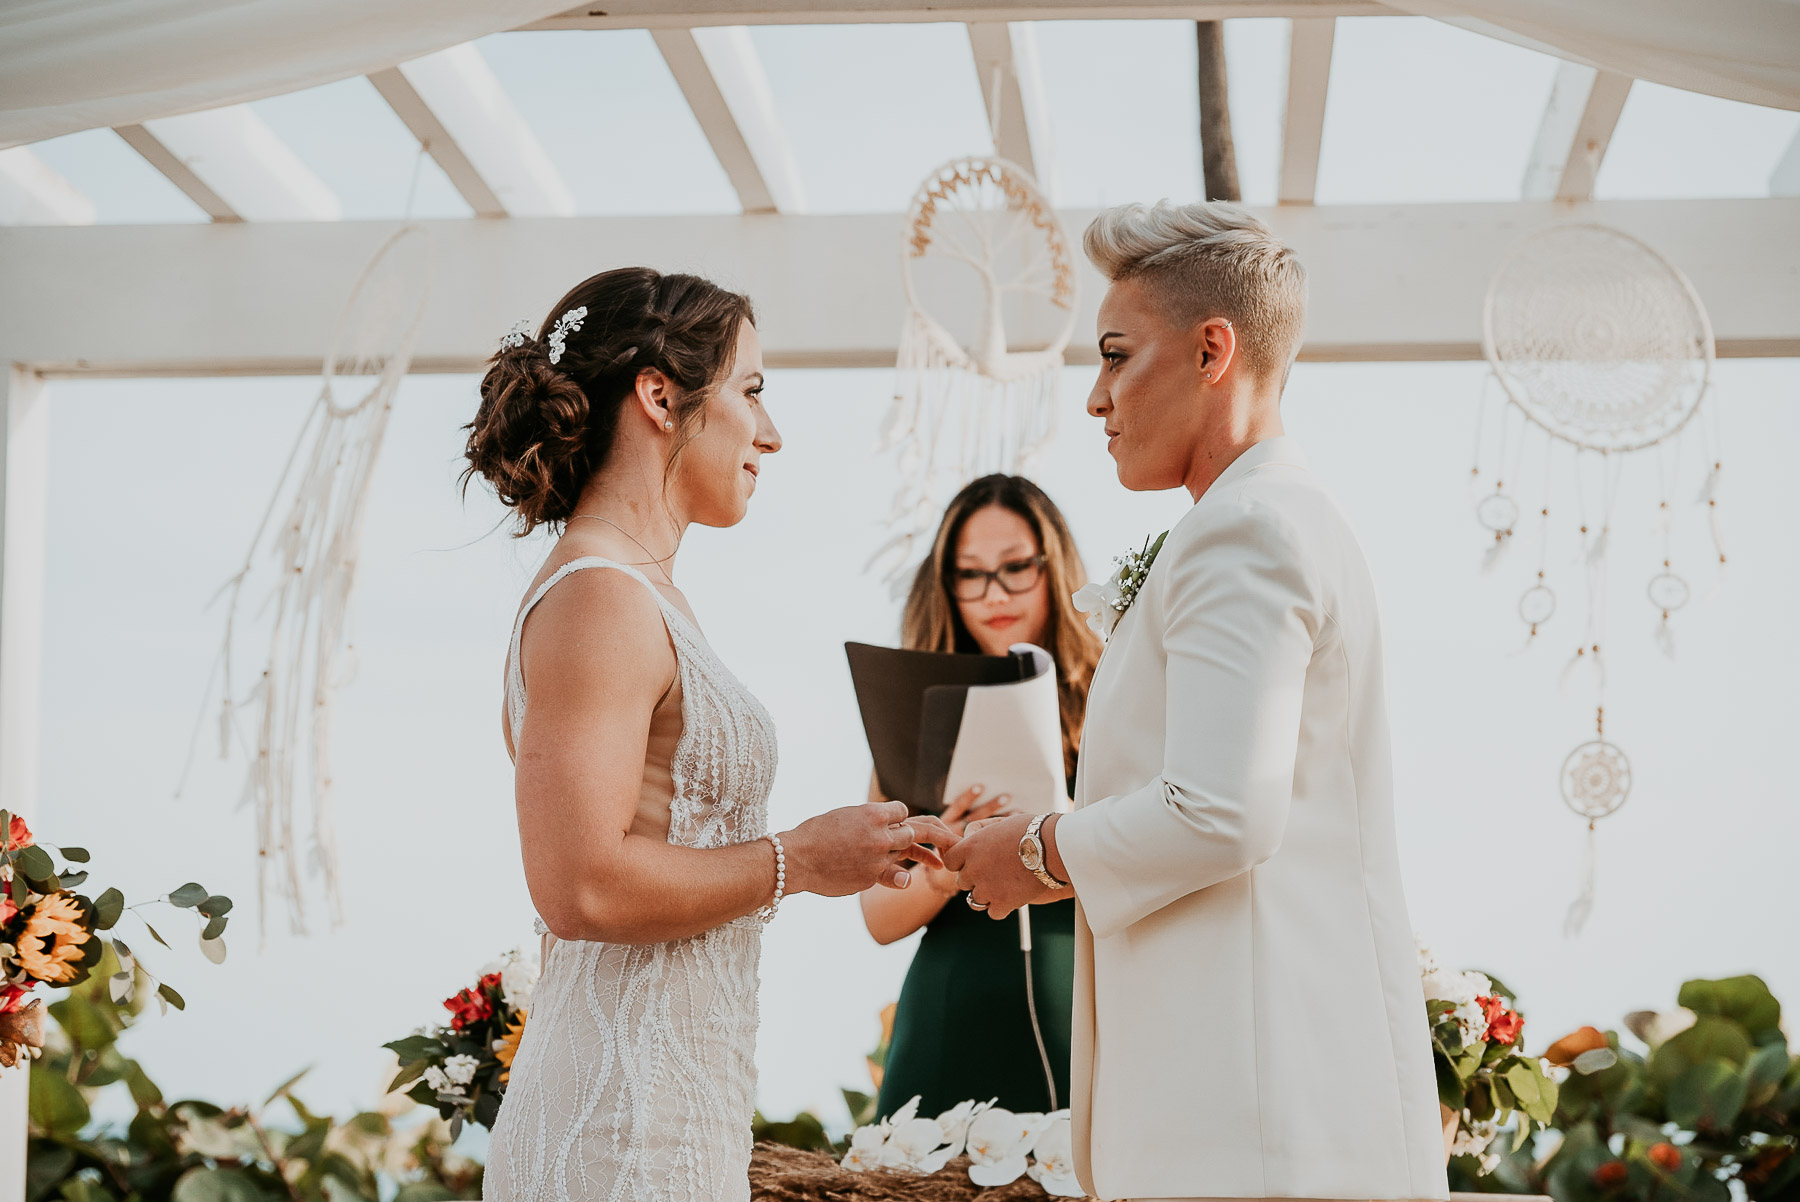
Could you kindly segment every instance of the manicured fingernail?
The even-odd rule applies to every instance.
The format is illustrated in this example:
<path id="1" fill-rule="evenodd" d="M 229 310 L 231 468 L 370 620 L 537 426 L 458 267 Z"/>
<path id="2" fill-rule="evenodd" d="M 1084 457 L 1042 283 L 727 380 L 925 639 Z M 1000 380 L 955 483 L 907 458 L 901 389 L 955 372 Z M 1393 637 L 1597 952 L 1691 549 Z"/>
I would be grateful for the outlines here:
<path id="1" fill-rule="evenodd" d="M 980 785 L 973 785 L 970 791 L 977 796 L 981 795 L 985 790 L 984 786 Z"/>
<path id="2" fill-rule="evenodd" d="M 910 873 L 904 870 L 902 870 L 896 873 L 895 879 L 897 887 L 901 888 L 905 888 L 909 885 L 910 879 Z"/>

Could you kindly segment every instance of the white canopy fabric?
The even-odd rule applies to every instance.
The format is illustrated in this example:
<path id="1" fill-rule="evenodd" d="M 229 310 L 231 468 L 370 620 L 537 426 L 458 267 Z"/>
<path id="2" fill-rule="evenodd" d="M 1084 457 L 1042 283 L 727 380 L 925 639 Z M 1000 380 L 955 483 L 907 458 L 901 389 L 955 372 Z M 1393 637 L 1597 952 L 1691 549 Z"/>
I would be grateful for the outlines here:
<path id="1" fill-rule="evenodd" d="M 124 125 L 283 94 L 371 72 L 566 10 L 570 0 L 20 0 L 0 5 L 0 149 L 93 128 Z"/>
<path id="2" fill-rule="evenodd" d="M 1502 40 L 1620 74 L 1686 90 L 1764 106 L 1800 110 L 1800 0 L 1581 0 L 1384 0 L 1391 6 L 1442 20 Z"/>

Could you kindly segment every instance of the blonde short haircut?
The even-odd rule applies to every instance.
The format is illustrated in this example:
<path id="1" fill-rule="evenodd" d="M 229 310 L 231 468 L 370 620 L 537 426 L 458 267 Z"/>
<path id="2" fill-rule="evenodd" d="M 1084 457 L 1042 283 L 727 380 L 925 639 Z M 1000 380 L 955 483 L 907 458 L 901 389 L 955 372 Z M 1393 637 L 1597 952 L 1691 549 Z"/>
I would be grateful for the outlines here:
<path id="1" fill-rule="evenodd" d="M 1141 280 L 1176 325 L 1189 326 L 1212 317 L 1228 318 L 1238 335 L 1238 356 L 1253 373 L 1283 379 L 1298 353 L 1304 330 L 1306 303 L 1306 273 L 1296 254 L 1254 216 L 1229 204 L 1216 203 L 1173 204 L 1165 200 L 1152 206 L 1136 203 L 1104 210 L 1088 227 L 1084 236 L 1084 252 L 1109 281 Z"/>

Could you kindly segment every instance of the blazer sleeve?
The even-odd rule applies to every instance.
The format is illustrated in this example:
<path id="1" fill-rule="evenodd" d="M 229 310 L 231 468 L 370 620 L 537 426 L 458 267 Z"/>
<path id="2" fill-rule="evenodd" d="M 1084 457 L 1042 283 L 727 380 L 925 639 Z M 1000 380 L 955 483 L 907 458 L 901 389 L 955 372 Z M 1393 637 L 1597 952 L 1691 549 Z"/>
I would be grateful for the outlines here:
<path id="1" fill-rule="evenodd" d="M 1279 514 L 1234 501 L 1174 547 L 1164 591 L 1165 740 L 1161 773 L 1135 792 L 1098 800 L 1058 820 L 1054 838 L 1094 935 L 1111 936 L 1184 896 L 1245 873 L 1272 856 L 1282 841 L 1291 801 L 1306 673 L 1324 618 L 1297 541 Z"/>

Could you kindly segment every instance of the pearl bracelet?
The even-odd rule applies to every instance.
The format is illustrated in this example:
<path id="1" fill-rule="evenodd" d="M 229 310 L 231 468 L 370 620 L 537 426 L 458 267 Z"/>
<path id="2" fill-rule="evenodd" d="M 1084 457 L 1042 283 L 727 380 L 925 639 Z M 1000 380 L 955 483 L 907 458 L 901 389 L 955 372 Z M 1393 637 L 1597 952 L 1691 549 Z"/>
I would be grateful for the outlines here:
<path id="1" fill-rule="evenodd" d="M 765 923 L 772 922 L 785 893 L 786 873 L 785 850 L 778 835 L 769 834 L 764 837 L 773 845 L 776 855 L 776 885 L 772 901 L 756 911 L 756 915 Z"/>

